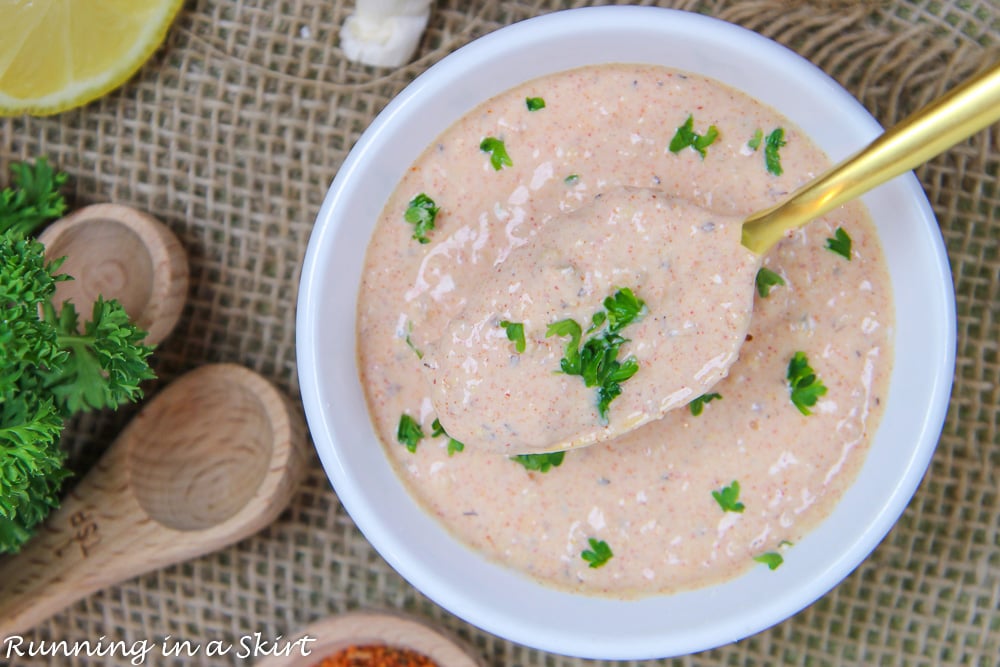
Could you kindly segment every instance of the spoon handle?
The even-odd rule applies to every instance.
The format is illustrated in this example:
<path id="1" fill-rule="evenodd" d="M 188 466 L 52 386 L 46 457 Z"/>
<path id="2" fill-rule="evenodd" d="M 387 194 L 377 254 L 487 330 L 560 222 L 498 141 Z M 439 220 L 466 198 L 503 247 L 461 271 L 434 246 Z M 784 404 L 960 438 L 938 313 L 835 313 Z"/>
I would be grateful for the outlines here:
<path id="1" fill-rule="evenodd" d="M 860 152 L 840 163 L 792 194 L 789 198 L 771 208 L 751 216 L 743 223 L 743 245 L 757 254 L 763 254 L 782 238 L 788 230 L 796 228 L 895 177 L 916 167 L 1000 119 L 1000 65 L 996 65 L 953 89 L 934 102 L 915 112 L 885 132 Z"/>

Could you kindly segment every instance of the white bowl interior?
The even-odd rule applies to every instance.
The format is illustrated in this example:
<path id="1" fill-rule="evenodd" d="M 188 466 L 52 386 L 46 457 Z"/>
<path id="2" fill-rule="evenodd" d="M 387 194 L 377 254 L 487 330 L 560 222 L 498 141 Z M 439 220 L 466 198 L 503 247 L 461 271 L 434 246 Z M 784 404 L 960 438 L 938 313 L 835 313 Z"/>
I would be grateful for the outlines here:
<path id="1" fill-rule="evenodd" d="M 298 371 L 305 410 L 315 445 L 336 493 L 360 529 L 388 563 L 419 590 L 456 615 L 503 638 L 551 652 L 600 659 L 640 659 L 681 655 L 738 640 L 789 617 L 831 589 L 870 553 L 900 515 L 923 476 L 937 442 L 946 411 L 954 365 L 955 321 L 951 276 L 938 227 L 918 181 L 909 174 L 879 188 L 864 198 L 877 225 L 888 261 L 896 305 L 895 365 L 885 414 L 861 474 L 830 517 L 796 546 L 778 571 L 759 567 L 728 583 L 682 594 L 624 601 L 577 596 L 547 588 L 492 563 L 460 544 L 413 501 L 392 469 L 370 424 L 357 370 L 354 314 L 364 252 L 383 204 L 406 169 L 431 140 L 477 103 L 525 80 L 572 67 L 603 62 L 646 62 L 707 74 L 772 105 L 804 130 L 836 161 L 856 151 L 881 131 L 877 123 L 855 99 L 813 65 L 781 46 L 747 30 L 697 14 L 646 7 L 605 7 L 571 10 L 524 21 L 481 38 L 438 63 L 389 104 L 360 139 L 335 178 L 316 221 L 303 269 L 297 316 Z"/>

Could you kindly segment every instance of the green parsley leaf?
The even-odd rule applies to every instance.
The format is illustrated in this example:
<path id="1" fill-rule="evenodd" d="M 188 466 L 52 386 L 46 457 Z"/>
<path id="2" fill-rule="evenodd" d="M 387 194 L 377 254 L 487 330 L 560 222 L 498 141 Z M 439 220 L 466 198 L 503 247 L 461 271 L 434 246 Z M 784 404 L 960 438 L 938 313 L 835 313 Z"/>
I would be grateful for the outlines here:
<path id="1" fill-rule="evenodd" d="M 851 260 L 852 241 L 850 237 L 842 227 L 838 227 L 835 231 L 833 238 L 826 238 L 826 248 L 840 255 L 849 261 Z"/>
<path id="2" fill-rule="evenodd" d="M 765 163 L 767 171 L 775 176 L 783 174 L 783 169 L 780 162 L 779 149 L 785 145 L 784 134 L 784 129 L 779 127 L 772 131 L 767 137 L 765 141 Z"/>
<path id="3" fill-rule="evenodd" d="M 755 132 L 751 139 L 747 142 L 747 146 L 753 151 L 756 151 L 760 146 L 763 139 L 763 131 L 758 128 Z"/>
<path id="4" fill-rule="evenodd" d="M 814 370 L 810 367 L 806 355 L 800 351 L 796 351 L 789 363 L 787 373 L 791 401 L 803 415 L 810 415 L 812 411 L 808 410 L 817 403 L 819 397 L 827 394 L 827 389 L 816 375 Z"/>
<path id="5" fill-rule="evenodd" d="M 575 185 L 579 181 L 580 177 L 578 174 L 572 173 L 574 174 L 570 174 L 564 178 L 564 183 L 567 185 Z"/>
<path id="6" fill-rule="evenodd" d="M 704 405 L 716 399 L 722 399 L 722 395 L 718 393 L 713 392 L 711 393 L 707 393 L 700 396 L 691 401 L 689 405 L 690 411 L 693 416 L 700 416 L 703 411 Z"/>
<path id="7" fill-rule="evenodd" d="M 565 455 L 565 451 L 558 451 L 558 452 L 523 454 L 510 457 L 510 459 L 522 465 L 526 470 L 544 473 L 548 472 L 551 468 L 560 466 L 563 462 Z"/>
<path id="8" fill-rule="evenodd" d="M 507 338 L 515 344 L 515 350 L 519 353 L 523 353 L 526 348 L 526 343 L 524 333 L 524 327 L 523 323 L 517 323 L 504 320 L 498 324 L 505 329 Z"/>
<path id="9" fill-rule="evenodd" d="M 621 288 L 602 302 L 607 313 L 608 329 L 611 333 L 616 333 L 639 318 L 644 311 L 645 305 L 629 288 Z M 595 314 L 595 324 L 597 316 Z"/>
<path id="10" fill-rule="evenodd" d="M 763 266 L 758 272 L 756 279 L 756 285 L 759 295 L 763 298 L 768 297 L 772 287 L 779 285 L 783 286 L 786 284 L 783 278 L 777 273 Z"/>
<path id="11" fill-rule="evenodd" d="M 548 325 L 546 336 L 570 337 L 559 365 L 563 373 L 582 377 L 587 387 L 597 387 L 597 406 L 601 420 L 606 424 L 609 405 L 622 391 L 620 384 L 633 376 L 639 369 L 638 361 L 632 356 L 620 362 L 617 358 L 621 346 L 628 341 L 617 333 L 645 313 L 645 304 L 629 288 L 623 288 L 604 300 L 605 311 L 599 311 L 592 317 L 592 325 L 586 332 L 590 336 L 581 347 L 582 329 L 578 323 L 570 318 Z"/>
<path id="12" fill-rule="evenodd" d="M 744 504 L 738 500 L 740 489 L 739 482 L 734 480 L 729 486 L 722 487 L 721 489 L 712 491 L 712 495 L 724 512 L 729 512 L 742 513 L 745 508 Z"/>
<path id="13" fill-rule="evenodd" d="M 492 137 L 488 137 L 483 139 L 480 145 L 480 150 L 490 154 L 490 162 L 493 168 L 498 171 L 505 166 L 513 166 L 513 163 L 507 152 L 504 142 L 498 138 Z"/>
<path id="14" fill-rule="evenodd" d="M 397 440 L 406 447 L 409 452 L 415 453 L 418 445 L 424 436 L 421 426 L 415 419 L 404 412 L 400 418 L 397 430 Z"/>
<path id="15" fill-rule="evenodd" d="M 30 234 L 47 221 L 61 217 L 68 206 L 59 190 L 67 181 L 67 174 L 54 171 L 45 158 L 40 156 L 33 165 L 26 162 L 14 163 L 10 165 L 12 187 L 0 191 L 0 233 L 23 237 Z"/>
<path id="16" fill-rule="evenodd" d="M 595 538 L 589 538 L 588 541 L 590 548 L 581 552 L 582 559 L 588 563 L 590 568 L 598 568 L 603 566 L 613 557 L 613 553 L 609 545 L 603 540 L 598 540 Z"/>
<path id="17" fill-rule="evenodd" d="M 443 436 L 448 438 L 447 452 L 449 456 L 451 456 L 458 452 L 464 451 L 464 444 L 448 435 L 447 433 L 440 423 L 438 418 L 435 418 L 432 424 L 432 430 L 431 437 Z"/>
<path id="18" fill-rule="evenodd" d="M 412 238 L 423 244 L 431 242 L 426 233 L 435 228 L 435 221 L 439 208 L 432 199 L 424 193 L 420 193 L 410 201 L 404 215 L 406 221 L 414 225 L 414 232 Z"/>
<path id="19" fill-rule="evenodd" d="M 710 125 L 704 136 L 693 131 L 694 120 L 693 115 L 689 115 L 684 124 L 678 127 L 669 145 L 669 150 L 675 154 L 688 147 L 694 148 L 704 160 L 706 153 L 706 148 L 716 140 L 719 134 L 716 126 Z"/>
<path id="20" fill-rule="evenodd" d="M 543 98 L 539 97 L 527 97 L 525 101 L 528 111 L 536 111 L 545 108 L 545 102 Z"/>
<path id="21" fill-rule="evenodd" d="M 779 566 L 783 564 L 784 560 L 780 553 L 774 552 L 767 552 L 753 557 L 753 560 L 759 563 L 765 564 L 771 571 L 776 570 Z"/>

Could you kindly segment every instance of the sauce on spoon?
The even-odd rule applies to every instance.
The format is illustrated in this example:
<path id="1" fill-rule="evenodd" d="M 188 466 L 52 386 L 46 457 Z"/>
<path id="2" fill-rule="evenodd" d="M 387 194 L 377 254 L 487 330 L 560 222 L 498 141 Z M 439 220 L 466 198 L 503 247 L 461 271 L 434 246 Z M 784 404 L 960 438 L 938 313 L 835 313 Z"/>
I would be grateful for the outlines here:
<path id="1" fill-rule="evenodd" d="M 498 266 L 424 352 L 424 365 L 436 414 L 449 435 L 470 446 L 510 454 L 562 450 L 612 439 L 700 396 L 727 374 L 745 337 L 752 312 L 754 280 L 761 259 L 740 244 L 742 218 L 715 214 L 654 189 L 618 188 L 596 195 L 590 203 L 546 224 Z"/>

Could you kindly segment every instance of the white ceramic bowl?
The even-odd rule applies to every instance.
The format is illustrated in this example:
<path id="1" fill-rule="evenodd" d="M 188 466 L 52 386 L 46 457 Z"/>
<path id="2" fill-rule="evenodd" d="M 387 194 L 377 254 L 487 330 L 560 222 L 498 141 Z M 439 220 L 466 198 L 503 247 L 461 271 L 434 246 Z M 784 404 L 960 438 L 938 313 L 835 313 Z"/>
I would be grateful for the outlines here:
<path id="1" fill-rule="evenodd" d="M 407 167 L 438 134 L 476 104 L 520 82 L 563 69 L 604 62 L 657 63 L 714 77 L 773 106 L 810 135 L 836 161 L 874 139 L 881 128 L 859 103 L 815 66 L 783 47 L 752 32 L 697 14 L 647 7 L 605 7 L 564 11 L 517 23 L 476 40 L 435 65 L 395 98 L 364 133 L 336 176 L 318 216 L 303 267 L 297 317 L 297 354 L 302 396 L 314 443 L 337 495 L 368 540 L 401 575 L 441 606 L 480 628 L 522 644 L 557 653 L 600 659 L 643 659 L 687 654 L 741 639 L 788 618 L 830 590 L 868 556 L 898 518 L 920 482 L 937 443 L 947 407 L 954 365 L 955 323 L 953 290 L 947 259 L 936 221 L 917 180 L 911 174 L 897 179 L 866 196 L 888 260 L 896 307 L 895 361 L 885 414 L 859 477 L 827 520 L 795 546 L 795 556 L 774 572 L 759 567 L 728 583 L 686 593 L 627 601 L 582 597 L 551 589 L 489 562 L 458 542 L 412 500 L 394 472 L 370 424 L 357 370 L 354 314 L 364 253 L 381 208 Z"/>

